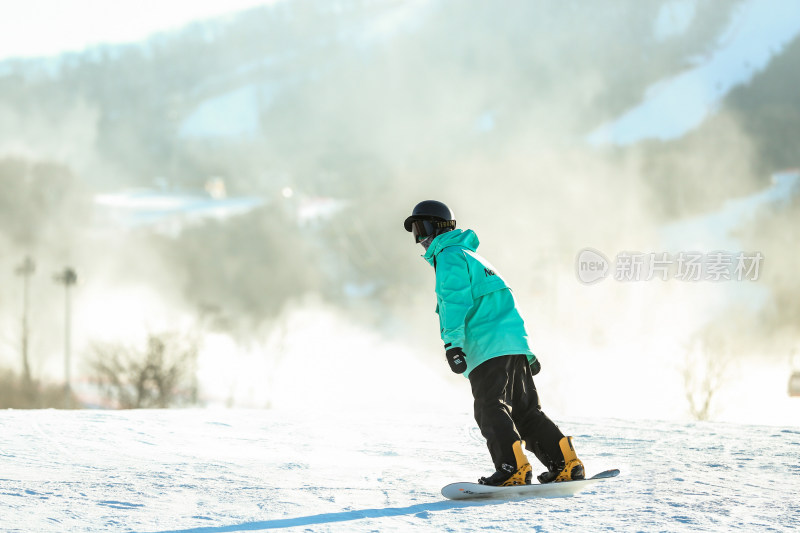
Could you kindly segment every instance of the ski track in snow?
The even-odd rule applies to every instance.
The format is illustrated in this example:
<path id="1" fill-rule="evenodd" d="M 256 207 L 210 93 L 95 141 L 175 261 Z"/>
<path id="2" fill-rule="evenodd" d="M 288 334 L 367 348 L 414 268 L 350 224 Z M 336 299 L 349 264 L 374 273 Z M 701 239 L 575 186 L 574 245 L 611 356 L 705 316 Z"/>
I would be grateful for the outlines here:
<path id="1" fill-rule="evenodd" d="M 708 531 L 753 530 L 793 531 L 800 528 L 800 428 L 606 419 L 557 421 L 573 438 L 589 474 L 617 466 L 623 474 L 569 498 L 458 502 L 445 500 L 438 491 L 449 482 L 474 480 L 492 470 L 485 446 L 469 413 L 429 412 L 422 414 L 387 412 L 290 413 L 281 411 L 203 410 L 142 411 L 0 411 L 0 532 L 116 531 L 210 533 L 277 530 L 308 531 Z"/>

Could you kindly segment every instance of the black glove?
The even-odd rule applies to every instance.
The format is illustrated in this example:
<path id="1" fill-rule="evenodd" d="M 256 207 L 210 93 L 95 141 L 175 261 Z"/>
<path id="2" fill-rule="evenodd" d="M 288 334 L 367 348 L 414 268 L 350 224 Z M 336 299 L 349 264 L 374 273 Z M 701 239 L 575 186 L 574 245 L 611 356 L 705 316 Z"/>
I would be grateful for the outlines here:
<path id="1" fill-rule="evenodd" d="M 530 364 L 532 375 L 536 375 L 540 372 L 541 368 L 541 365 L 537 357 Z"/>
<path id="2" fill-rule="evenodd" d="M 454 373 L 459 374 L 465 372 L 467 368 L 466 356 L 461 347 L 454 347 L 452 348 L 446 349 L 446 358 L 451 369 Z"/>

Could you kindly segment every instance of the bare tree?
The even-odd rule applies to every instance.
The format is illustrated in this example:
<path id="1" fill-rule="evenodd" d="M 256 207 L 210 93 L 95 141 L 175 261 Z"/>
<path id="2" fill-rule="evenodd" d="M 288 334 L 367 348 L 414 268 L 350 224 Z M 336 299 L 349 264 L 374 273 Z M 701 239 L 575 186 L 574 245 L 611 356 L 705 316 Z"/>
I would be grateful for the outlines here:
<path id="1" fill-rule="evenodd" d="M 110 404 L 122 409 L 145 408 L 162 408 L 197 403 L 197 389 L 195 375 L 195 370 L 198 347 L 196 340 L 174 333 L 150 334 L 144 351 L 117 343 L 94 344 L 89 362 L 94 382 L 99 386 L 101 393 Z"/>
<path id="2" fill-rule="evenodd" d="M 713 325 L 709 325 L 697 332 L 688 343 L 684 363 L 681 369 L 685 395 L 691 415 L 697 420 L 709 420 L 714 411 L 714 398 L 729 376 L 729 369 L 733 356 L 730 336 L 725 334 L 725 330 Z"/>

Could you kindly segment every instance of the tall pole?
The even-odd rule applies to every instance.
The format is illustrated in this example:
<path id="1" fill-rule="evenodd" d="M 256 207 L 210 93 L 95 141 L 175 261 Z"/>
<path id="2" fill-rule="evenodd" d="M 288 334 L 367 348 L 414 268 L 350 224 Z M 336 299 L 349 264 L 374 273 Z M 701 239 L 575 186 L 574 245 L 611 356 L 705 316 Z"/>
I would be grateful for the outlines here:
<path id="1" fill-rule="evenodd" d="M 67 266 L 62 272 L 56 274 L 54 278 L 56 282 L 63 284 L 65 288 L 65 322 L 64 347 L 65 391 L 66 406 L 71 408 L 71 306 L 70 287 L 77 283 L 77 276 L 74 270 Z"/>
<path id="2" fill-rule="evenodd" d="M 26 256 L 21 264 L 15 269 L 15 273 L 23 278 L 23 302 L 22 325 L 21 351 L 23 371 L 23 378 L 26 389 L 31 383 L 31 375 L 28 354 L 28 319 L 29 297 L 29 278 L 35 271 L 35 264 L 29 256 Z"/>

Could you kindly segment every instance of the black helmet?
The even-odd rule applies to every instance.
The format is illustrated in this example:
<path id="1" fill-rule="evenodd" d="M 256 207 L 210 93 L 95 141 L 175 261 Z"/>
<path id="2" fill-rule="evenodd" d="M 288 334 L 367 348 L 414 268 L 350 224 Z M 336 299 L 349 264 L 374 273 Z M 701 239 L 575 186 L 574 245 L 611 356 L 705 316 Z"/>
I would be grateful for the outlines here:
<path id="1" fill-rule="evenodd" d="M 404 225 L 406 231 L 413 233 L 417 243 L 429 236 L 435 236 L 448 231 L 455 229 L 456 225 L 454 214 L 444 203 L 433 200 L 426 200 L 417 204 L 412 211 L 412 215 L 406 218 Z"/>

